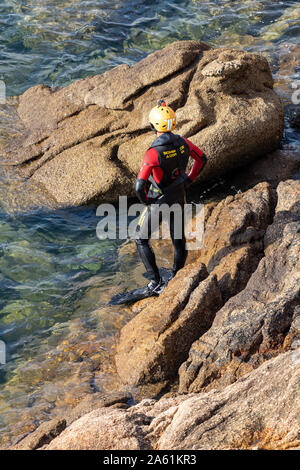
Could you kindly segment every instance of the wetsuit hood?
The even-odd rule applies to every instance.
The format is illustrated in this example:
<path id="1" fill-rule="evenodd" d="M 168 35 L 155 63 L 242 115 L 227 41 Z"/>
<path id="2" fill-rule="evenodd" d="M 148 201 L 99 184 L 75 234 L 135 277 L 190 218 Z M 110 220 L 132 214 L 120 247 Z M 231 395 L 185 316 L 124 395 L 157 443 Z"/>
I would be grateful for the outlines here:
<path id="1" fill-rule="evenodd" d="M 151 149 L 153 147 L 164 146 L 169 144 L 173 144 L 177 142 L 177 141 L 182 138 L 178 135 L 171 132 L 167 132 L 157 137 L 151 145 Z"/>

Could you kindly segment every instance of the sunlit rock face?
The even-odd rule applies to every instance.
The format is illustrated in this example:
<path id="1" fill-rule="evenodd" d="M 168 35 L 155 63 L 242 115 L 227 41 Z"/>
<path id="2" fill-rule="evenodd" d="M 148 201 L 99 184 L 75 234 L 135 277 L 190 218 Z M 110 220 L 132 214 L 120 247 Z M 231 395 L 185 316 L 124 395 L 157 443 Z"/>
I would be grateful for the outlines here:
<path id="1" fill-rule="evenodd" d="M 220 388 L 233 382 L 239 377 L 259 366 L 263 362 L 271 358 L 295 344 L 299 345 L 299 330 L 296 326 L 299 320 L 300 280 L 300 267 L 299 256 L 300 250 L 299 217 L 300 181 L 288 180 L 280 183 L 277 189 L 278 200 L 273 221 L 266 230 L 263 241 L 265 254 L 244 290 L 229 300 L 217 314 L 212 328 L 192 345 L 187 361 L 183 363 L 179 371 L 180 382 L 179 391 L 184 392 L 197 392 L 204 389 Z"/>
<path id="2" fill-rule="evenodd" d="M 273 89 L 273 81 L 267 60 L 260 55 L 226 48 L 212 49 L 204 43 L 193 41 L 183 41 L 174 43 L 150 55 L 133 66 L 121 65 L 103 74 L 75 82 L 64 88 L 52 88 L 42 85 L 30 88 L 20 98 L 18 109 L 20 131 L 11 139 L 5 154 L 5 161 L 30 183 L 40 185 L 59 206 L 80 205 L 93 200 L 116 200 L 119 194 L 133 195 L 133 183 L 139 169 L 143 154 L 155 137 L 149 130 L 148 113 L 159 97 L 163 97 L 176 110 L 178 123 L 177 131 L 190 139 L 204 150 L 208 158 L 208 163 L 199 180 L 209 180 L 277 148 L 281 140 L 283 131 L 283 114 L 280 100 Z"/>
<path id="3" fill-rule="evenodd" d="M 256 369 L 242 379 L 220 391 L 215 390 L 205 393 L 184 395 L 156 400 L 144 400 L 140 403 L 127 409 L 117 408 L 100 408 L 85 415 L 63 430 L 63 423 L 52 422 L 53 439 L 48 446 L 43 444 L 49 442 L 49 429 L 40 430 L 40 444 L 44 450 L 134 450 L 149 449 L 158 450 L 175 449 L 180 450 L 253 449 L 299 449 L 299 399 L 299 385 L 300 349 L 280 355 Z M 19 445 L 19 449 L 29 449 L 32 442 L 26 440 Z"/>

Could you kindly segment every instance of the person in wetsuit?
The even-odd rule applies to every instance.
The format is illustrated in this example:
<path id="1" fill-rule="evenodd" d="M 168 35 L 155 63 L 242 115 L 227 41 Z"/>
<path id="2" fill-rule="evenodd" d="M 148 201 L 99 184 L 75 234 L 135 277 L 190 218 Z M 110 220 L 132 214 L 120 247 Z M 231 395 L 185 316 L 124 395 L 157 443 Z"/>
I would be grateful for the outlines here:
<path id="1" fill-rule="evenodd" d="M 135 190 L 139 201 L 147 206 L 141 215 L 136 229 L 135 240 L 140 257 L 147 271 L 148 277 L 151 281 L 144 289 L 151 295 L 158 295 L 164 288 L 164 284 L 160 276 L 154 253 L 150 244 L 151 232 L 151 222 L 159 205 L 165 203 L 171 205 L 175 203 L 180 204 L 182 209 L 179 229 L 180 237 L 175 236 L 175 218 L 172 212 L 169 222 L 170 232 L 174 248 L 174 261 L 171 278 L 184 266 L 187 257 L 186 242 L 184 232 L 184 214 L 183 207 L 185 199 L 185 190 L 193 181 L 204 167 L 207 160 L 202 150 L 187 139 L 172 133 L 176 125 L 176 119 L 175 112 L 166 104 L 164 100 L 160 100 L 157 106 L 152 109 L 149 115 L 150 125 L 158 136 L 154 141 L 143 157 L 142 166 L 137 177 L 135 185 Z M 195 160 L 190 172 L 187 176 L 185 172 L 190 156 Z"/>

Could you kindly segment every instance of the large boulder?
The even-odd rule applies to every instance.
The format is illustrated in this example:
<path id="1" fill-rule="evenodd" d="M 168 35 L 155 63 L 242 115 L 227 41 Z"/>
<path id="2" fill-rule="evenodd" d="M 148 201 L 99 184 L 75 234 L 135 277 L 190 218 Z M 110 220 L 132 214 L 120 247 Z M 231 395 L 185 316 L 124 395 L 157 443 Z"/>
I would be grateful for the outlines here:
<path id="1" fill-rule="evenodd" d="M 143 154 L 154 138 L 148 127 L 148 113 L 158 98 L 165 97 L 169 104 L 177 110 L 178 132 L 188 137 L 205 151 L 208 157 L 208 164 L 199 179 L 210 179 L 277 148 L 283 134 L 283 114 L 280 100 L 273 89 L 273 82 L 268 62 L 261 55 L 229 49 L 212 49 L 203 43 L 192 41 L 174 43 L 150 55 L 134 66 L 122 65 L 103 74 L 78 81 L 64 88 L 55 88 L 39 85 L 29 89 L 20 97 L 18 111 L 20 132 L 12 138 L 5 152 L 5 161 L 27 180 L 27 187 L 39 185 L 61 206 L 78 205 L 94 200 L 116 200 L 119 194 L 131 195 L 133 191 L 133 182 L 138 172 Z"/>
<path id="2" fill-rule="evenodd" d="M 267 230 L 264 239 L 265 256 L 260 262 L 257 269 L 251 277 L 245 289 L 230 299 L 218 313 L 210 330 L 194 343 L 190 351 L 188 360 L 182 365 L 179 371 L 181 392 L 197 392 L 203 389 L 219 388 L 231 383 L 263 362 L 278 354 L 300 338 L 298 329 L 300 309 L 300 224 L 299 220 L 300 182 L 288 180 L 279 184 L 277 191 L 278 200 L 274 220 Z"/>
<path id="3" fill-rule="evenodd" d="M 207 393 L 193 394 L 171 398 L 163 398 L 158 401 L 152 400 L 144 400 L 140 403 L 127 409 L 101 408 L 81 417 L 43 448 L 49 450 L 133 450 L 149 449 L 158 450 L 258 449 L 285 449 L 300 448 L 300 403 L 298 398 L 300 390 L 300 349 L 298 348 L 269 361 L 235 383 L 220 391 L 213 390 Z"/>

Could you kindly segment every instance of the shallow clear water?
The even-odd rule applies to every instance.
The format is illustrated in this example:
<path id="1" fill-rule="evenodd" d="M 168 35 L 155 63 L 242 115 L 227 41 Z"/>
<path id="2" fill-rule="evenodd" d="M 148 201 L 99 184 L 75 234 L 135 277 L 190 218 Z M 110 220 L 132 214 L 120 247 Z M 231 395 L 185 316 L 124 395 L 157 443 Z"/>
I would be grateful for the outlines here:
<path id="1" fill-rule="evenodd" d="M 100 73 L 121 63 L 133 63 L 154 50 L 176 40 L 190 39 L 207 41 L 220 44 L 238 42 L 250 48 L 260 44 L 260 50 L 272 51 L 278 43 L 285 41 L 295 42 L 299 35 L 299 4 L 295 1 L 244 0 L 243 2 L 234 0 L 204 1 L 175 0 L 171 1 L 159 0 L 154 4 L 152 0 L 92 1 L 56 0 L 2 0 L 0 7 L 0 77 L 7 82 L 8 95 L 19 94 L 29 87 L 41 82 L 56 85 L 64 85 L 76 79 Z"/>
<path id="2" fill-rule="evenodd" d="M 117 385 L 110 366 L 109 352 L 113 335 L 132 314 L 127 309 L 109 309 L 104 305 L 113 292 L 143 282 L 142 274 L 143 270 L 131 245 L 118 242 L 99 241 L 96 236 L 97 219 L 94 207 L 54 211 L 36 210 L 23 214 L 15 214 L 13 202 L 18 192 L 17 182 L 5 183 L 0 174 L 0 338 L 7 343 L 8 363 L 0 368 L 0 442 L 9 442 L 11 436 L 19 436 L 35 428 L 39 422 L 77 402 L 85 394 L 96 390 L 108 391 Z M 300 30 L 300 7 L 297 1 L 222 0 L 218 1 L 158 0 L 119 1 L 33 0 L 24 1 L 2 0 L 0 7 L 0 79 L 5 81 L 8 96 L 18 95 L 35 84 L 65 85 L 77 79 L 100 73 L 121 63 L 132 64 L 149 53 L 175 40 L 190 39 L 205 41 L 217 46 L 223 45 L 243 48 L 263 53 L 270 61 L 277 88 L 286 104 L 290 103 L 292 92 L 291 84 L 299 77 L 299 60 L 289 52 L 292 44 L 299 44 Z M 7 136 L 16 131 L 13 111 L 0 106 L 0 148 Z M 296 146 L 299 142 L 299 134 L 286 123 L 285 144 Z M 170 263 L 170 254 L 167 249 L 161 253 L 163 265 Z"/>

